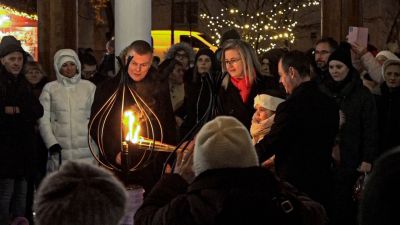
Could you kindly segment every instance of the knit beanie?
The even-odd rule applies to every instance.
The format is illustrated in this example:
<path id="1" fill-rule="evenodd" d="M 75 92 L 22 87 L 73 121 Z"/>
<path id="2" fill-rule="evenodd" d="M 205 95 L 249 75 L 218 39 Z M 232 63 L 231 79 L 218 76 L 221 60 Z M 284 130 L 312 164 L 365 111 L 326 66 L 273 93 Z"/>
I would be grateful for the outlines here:
<path id="1" fill-rule="evenodd" d="M 339 61 L 343 63 L 350 69 L 354 68 L 353 67 L 350 50 L 351 46 L 350 45 L 345 43 L 341 43 L 339 47 L 329 56 L 328 63 L 328 65 L 330 61 L 335 60 Z"/>
<path id="2" fill-rule="evenodd" d="M 256 96 L 254 100 L 254 108 L 255 108 L 257 104 L 264 108 L 272 111 L 276 111 L 276 109 L 280 103 L 284 102 L 285 100 L 281 98 L 276 97 L 266 94 L 260 94 Z"/>
<path id="3" fill-rule="evenodd" d="M 209 57 L 211 61 L 212 65 L 211 67 L 212 69 L 215 68 L 216 65 L 215 56 L 214 52 L 208 48 L 202 48 L 201 50 L 200 48 L 195 57 L 195 58 L 194 62 L 196 63 L 198 59 L 201 55 L 205 55 Z"/>
<path id="4" fill-rule="evenodd" d="M 225 43 L 224 42 L 230 39 L 236 39 L 240 40 L 241 38 L 241 37 L 237 30 L 233 29 L 231 29 L 229 30 L 224 33 L 223 34 L 221 38 L 221 42 L 220 43 L 221 45 Z"/>
<path id="5" fill-rule="evenodd" d="M 86 163 L 69 161 L 63 165 L 59 171 L 51 174 L 44 179 L 40 186 L 36 196 L 35 202 L 36 222 L 40 225 L 87 225 L 91 224 L 102 225 L 117 225 L 124 214 L 127 201 L 127 195 L 124 186 L 109 172 L 99 167 Z"/>
<path id="6" fill-rule="evenodd" d="M 20 52 L 24 54 L 25 55 L 26 53 L 22 47 L 21 46 L 21 42 L 15 38 L 16 37 L 9 35 L 11 36 L 5 36 L 1 39 L 0 46 L 0 58 L 5 56 L 13 52 Z"/>
<path id="7" fill-rule="evenodd" d="M 193 169 L 196 176 L 207 170 L 223 168 L 243 168 L 257 166 L 259 165 L 258 158 L 249 133 L 245 126 L 234 117 L 224 116 L 220 116 L 207 123 L 201 128 L 196 137 L 195 142 L 193 161 Z"/>

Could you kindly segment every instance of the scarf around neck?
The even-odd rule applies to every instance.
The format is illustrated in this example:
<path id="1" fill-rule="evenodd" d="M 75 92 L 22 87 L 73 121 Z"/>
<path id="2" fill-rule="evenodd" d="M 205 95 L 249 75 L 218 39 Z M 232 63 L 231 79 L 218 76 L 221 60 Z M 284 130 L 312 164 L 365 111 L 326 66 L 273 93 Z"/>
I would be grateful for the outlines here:
<path id="1" fill-rule="evenodd" d="M 248 76 L 245 76 L 245 78 L 239 79 L 232 77 L 230 77 L 230 79 L 233 85 L 239 90 L 243 103 L 246 103 L 248 100 L 251 90 L 252 85 L 250 84 Z"/>

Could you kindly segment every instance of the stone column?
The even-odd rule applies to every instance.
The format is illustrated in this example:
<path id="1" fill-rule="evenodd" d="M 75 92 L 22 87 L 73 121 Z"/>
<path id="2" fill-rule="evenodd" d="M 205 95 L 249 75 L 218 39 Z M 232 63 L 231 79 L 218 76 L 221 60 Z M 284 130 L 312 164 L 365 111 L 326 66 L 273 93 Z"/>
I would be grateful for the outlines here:
<path id="1" fill-rule="evenodd" d="M 321 32 L 322 36 L 326 36 L 333 37 L 335 40 L 340 41 L 345 40 L 346 36 L 348 33 L 348 26 L 362 26 L 360 0 L 322 0 L 321 11 Z"/>
<path id="2" fill-rule="evenodd" d="M 122 50 L 131 43 L 136 40 L 143 40 L 147 41 L 151 43 L 151 0 L 119 0 L 115 2 L 115 52 L 118 56 Z"/>

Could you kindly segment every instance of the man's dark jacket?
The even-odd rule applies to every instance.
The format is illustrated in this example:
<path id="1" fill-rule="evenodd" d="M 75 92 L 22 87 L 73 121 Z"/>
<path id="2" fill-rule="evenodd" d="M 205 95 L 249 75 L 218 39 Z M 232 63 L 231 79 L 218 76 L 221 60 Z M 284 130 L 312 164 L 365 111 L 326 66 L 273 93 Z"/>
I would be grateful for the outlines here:
<path id="1" fill-rule="evenodd" d="M 301 198 L 294 197 L 289 199 L 293 204 L 293 214 L 285 214 L 281 212 L 280 204 L 276 204 L 281 195 L 279 193 L 290 193 L 294 196 L 300 196 L 298 192 L 277 180 L 271 172 L 263 168 L 257 167 L 248 168 L 229 168 L 208 170 L 198 175 L 190 185 L 180 176 L 176 174 L 164 176 L 153 189 L 135 215 L 135 225 L 163 225 L 176 224 L 195 225 L 199 224 L 206 225 L 220 225 L 225 224 L 229 225 L 244 224 L 259 225 L 263 224 L 278 225 L 296 224 L 301 225 L 323 224 L 326 215 L 322 206 L 302 194 Z"/>
<path id="2" fill-rule="evenodd" d="M 339 110 L 334 101 L 319 91 L 318 86 L 312 81 L 306 81 L 296 88 L 286 101 L 280 104 L 277 109 L 275 116 L 274 123 L 269 134 L 264 137 L 256 146 L 257 153 L 261 162 L 275 154 L 275 165 L 278 176 L 292 184 L 301 191 L 306 193 L 313 199 L 318 201 L 326 205 L 330 200 L 331 174 L 331 155 L 332 149 L 339 125 Z"/>
<path id="3" fill-rule="evenodd" d="M 15 76 L 7 72 L 4 67 L 0 66 L 0 178 L 14 178 L 28 175 L 32 167 L 35 133 L 34 128 L 37 119 L 43 116 L 43 107 L 32 92 L 27 81 L 22 73 L 17 76 Z M 5 113 L 5 106 L 11 106 L 18 107 L 21 112 L 18 114 L 10 115 Z"/>
<path id="4" fill-rule="evenodd" d="M 151 68 L 145 78 L 139 82 L 134 82 L 129 76 L 128 81 L 128 86 L 135 90 L 146 103 L 156 114 L 162 124 L 163 132 L 163 142 L 169 144 L 176 144 L 176 139 L 175 122 L 167 83 L 163 83 L 158 79 L 157 72 L 154 68 Z M 106 159 L 117 168 L 122 168 L 115 161 L 116 156 L 121 150 L 121 140 L 120 136 L 121 130 L 121 106 L 122 96 L 118 95 L 105 123 L 104 130 L 103 145 Z M 142 162 L 146 161 L 148 163 L 142 164 L 129 176 L 129 183 L 143 186 L 147 192 L 157 181 L 161 175 L 162 167 L 168 153 L 161 153 L 153 152 L 149 157 L 148 153 L 146 157 Z M 98 119 L 93 120 L 95 116 L 117 88 L 121 78 L 121 73 L 110 80 L 106 81 L 96 89 L 94 101 L 92 106 L 90 123 L 94 120 L 94 123 L 90 130 L 91 137 L 98 145 L 99 143 L 97 132 Z M 132 166 L 136 164 L 140 161 L 143 152 L 137 149 L 130 148 L 130 157 Z M 133 99 L 126 90 L 126 101 L 127 109 L 135 105 Z M 160 131 L 155 128 L 155 139 L 160 141 Z M 156 121 L 154 117 L 150 117 L 150 121 L 155 125 Z M 145 126 L 140 129 L 145 130 Z M 147 156 L 150 158 L 147 160 Z M 117 175 L 121 175 L 119 172 Z"/>

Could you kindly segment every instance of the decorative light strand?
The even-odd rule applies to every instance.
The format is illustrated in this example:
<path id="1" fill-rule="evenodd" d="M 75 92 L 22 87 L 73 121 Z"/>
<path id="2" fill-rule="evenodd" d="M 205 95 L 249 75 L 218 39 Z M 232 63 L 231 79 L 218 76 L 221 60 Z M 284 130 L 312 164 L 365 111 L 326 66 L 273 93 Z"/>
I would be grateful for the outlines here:
<path id="1" fill-rule="evenodd" d="M 0 10 L 4 10 L 13 15 L 23 17 L 28 19 L 35 20 L 36 20 L 37 22 L 38 18 L 36 14 L 30 14 L 23 12 L 17 10 L 9 7 L 3 4 L 0 4 Z"/>
<path id="2" fill-rule="evenodd" d="M 275 47 L 280 46 L 284 43 L 286 45 L 293 44 L 295 40 L 295 36 L 293 31 L 298 22 L 293 19 L 295 13 L 307 7 L 320 6 L 320 0 L 303 0 L 294 5 L 290 1 L 287 3 L 281 2 L 273 5 L 270 10 L 260 9 L 261 10 L 250 14 L 245 14 L 238 9 L 232 8 L 225 8 L 220 10 L 220 15 L 216 16 L 212 16 L 205 14 L 200 14 L 200 18 L 206 23 L 209 30 L 212 35 L 210 35 L 217 45 L 220 43 L 221 34 L 223 30 L 235 28 L 240 33 L 242 37 L 254 47 L 258 45 L 257 53 L 259 54 Z"/>

